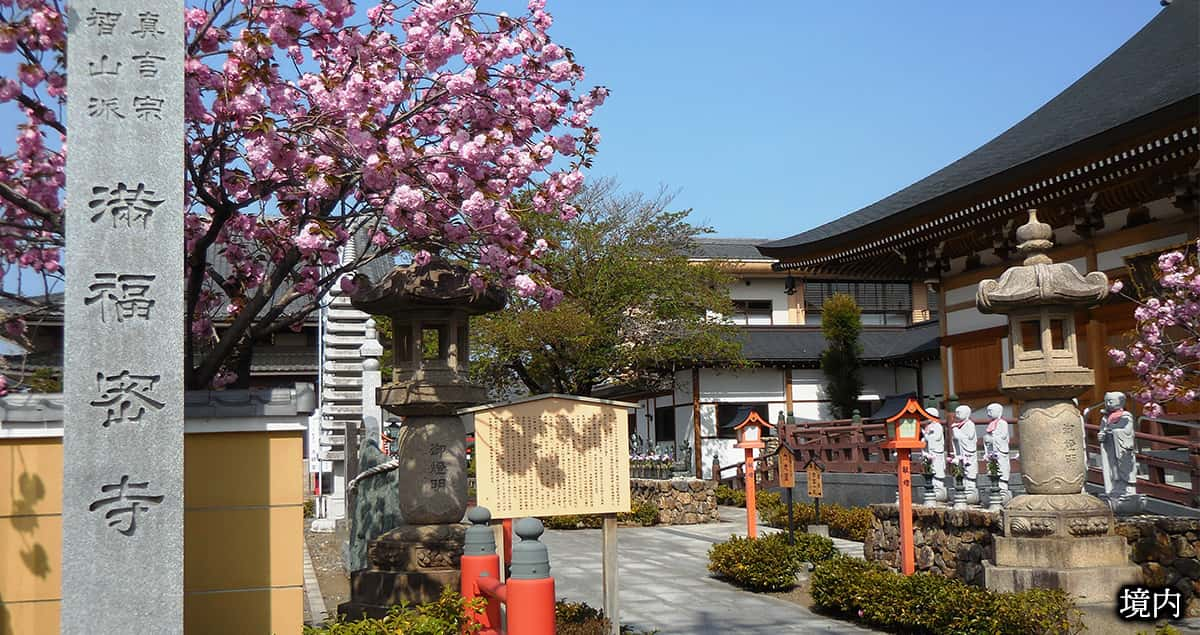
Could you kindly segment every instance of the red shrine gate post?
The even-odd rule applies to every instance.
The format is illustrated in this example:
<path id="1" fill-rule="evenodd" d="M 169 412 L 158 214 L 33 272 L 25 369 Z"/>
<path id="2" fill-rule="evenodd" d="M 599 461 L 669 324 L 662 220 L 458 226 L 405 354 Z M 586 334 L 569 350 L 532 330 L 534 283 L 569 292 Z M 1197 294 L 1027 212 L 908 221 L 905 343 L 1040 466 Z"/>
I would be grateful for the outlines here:
<path id="1" fill-rule="evenodd" d="M 910 397 L 899 412 L 886 419 L 887 440 L 880 447 L 896 450 L 897 454 L 899 499 L 901 570 L 906 575 L 911 575 L 915 569 L 914 541 L 912 515 L 912 491 L 910 457 L 910 450 L 924 447 L 920 435 L 919 421 L 933 418 L 920 406 L 916 399 Z"/>

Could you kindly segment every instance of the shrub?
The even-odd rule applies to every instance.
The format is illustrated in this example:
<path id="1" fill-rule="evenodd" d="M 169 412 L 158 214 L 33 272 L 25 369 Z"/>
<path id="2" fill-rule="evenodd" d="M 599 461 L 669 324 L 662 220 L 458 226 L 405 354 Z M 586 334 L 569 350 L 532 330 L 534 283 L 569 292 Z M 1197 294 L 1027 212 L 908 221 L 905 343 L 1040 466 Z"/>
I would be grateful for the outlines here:
<path id="1" fill-rule="evenodd" d="M 796 556 L 800 562 L 820 563 L 838 556 L 839 552 L 831 539 L 819 535 L 802 533 L 795 535 L 795 544 L 793 548 L 796 552 Z M 774 534 L 786 542 L 786 533 Z"/>
<path id="2" fill-rule="evenodd" d="M 582 517 L 578 515 L 564 515 L 560 516 L 544 517 L 540 519 L 546 529 L 554 529 L 558 530 L 565 529 L 576 529 L 580 524 Z"/>
<path id="3" fill-rule="evenodd" d="M 782 532 L 753 539 L 732 536 L 729 541 L 715 545 L 709 551 L 709 570 L 739 586 L 756 591 L 768 591 L 788 589 L 795 585 L 795 577 L 805 562 L 820 562 L 835 557 L 838 553 L 830 539 L 813 535 L 796 535 L 796 545 L 789 545 L 787 535 Z"/>
<path id="4" fill-rule="evenodd" d="M 715 494 L 718 505 L 741 507 L 745 507 L 745 492 L 734 489 L 726 485 L 718 485 L 715 489 Z"/>
<path id="5" fill-rule="evenodd" d="M 818 565 L 811 578 L 811 594 L 817 608 L 878 628 L 907 633 L 993 633 L 1007 635 L 1032 634 L 1074 634 L 1082 631 L 1081 613 L 1066 594 L 1057 590 L 1038 589 L 1009 594 L 993 592 L 935 574 L 920 573 L 908 577 L 888 570 L 880 564 L 839 556 Z"/>
<path id="6" fill-rule="evenodd" d="M 556 635 L 609 635 L 611 626 L 610 620 L 606 618 L 602 610 L 594 608 L 584 603 L 558 601 L 555 605 L 556 627 Z M 628 635 L 653 635 L 658 631 L 650 632 L 635 631 L 625 626 L 621 626 L 620 633 Z"/>
<path id="7" fill-rule="evenodd" d="M 636 523 L 642 526 L 651 526 L 658 523 L 659 515 L 659 507 L 650 500 L 634 500 L 629 514 L 619 514 L 618 519 L 627 522 Z"/>
<path id="8" fill-rule="evenodd" d="M 775 591 L 789 589 L 795 585 L 795 576 L 799 569 L 799 562 L 796 558 L 794 550 L 790 549 L 784 540 L 742 538 L 732 535 L 729 541 L 714 545 L 709 552 L 709 571 L 739 586 L 754 591 Z"/>
<path id="9" fill-rule="evenodd" d="M 467 625 L 466 611 L 482 611 L 485 601 L 480 597 L 466 602 L 453 587 L 446 586 L 438 600 L 413 607 L 402 605 L 393 607 L 387 616 L 381 619 L 370 618 L 349 622 L 339 618 L 338 622 L 322 627 L 304 627 L 303 635 L 393 635 L 397 633 L 408 635 L 444 635 L 448 633 L 477 632 L 480 628 L 478 624 Z"/>
<path id="10" fill-rule="evenodd" d="M 308 499 L 303 501 L 303 518 L 310 518 L 314 517 L 315 513 L 315 501 L 311 499 Z"/>
<path id="11" fill-rule="evenodd" d="M 780 493 L 769 491 L 758 491 L 756 495 L 755 505 L 757 514 L 760 519 L 765 519 L 777 513 L 782 509 L 786 518 L 786 506 L 783 502 Z"/>
<path id="12" fill-rule="evenodd" d="M 871 529 L 872 515 L 868 507 L 846 507 L 833 503 L 821 505 L 821 524 L 828 525 L 832 536 L 864 542 Z M 816 522 L 814 505 L 807 503 L 796 503 L 793 509 L 793 526 L 798 529 L 802 529 Z M 781 505 L 777 508 L 771 508 L 769 513 L 763 516 L 763 520 L 770 526 L 784 529 L 788 529 L 786 505 Z"/>

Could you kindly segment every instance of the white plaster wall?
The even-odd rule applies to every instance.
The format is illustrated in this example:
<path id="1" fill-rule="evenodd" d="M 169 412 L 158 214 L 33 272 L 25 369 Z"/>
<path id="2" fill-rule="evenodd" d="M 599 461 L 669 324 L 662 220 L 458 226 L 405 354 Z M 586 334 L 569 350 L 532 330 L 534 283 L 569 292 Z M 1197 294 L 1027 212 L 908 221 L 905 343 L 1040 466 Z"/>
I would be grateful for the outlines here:
<path id="1" fill-rule="evenodd" d="M 689 447 L 693 448 L 697 447 L 693 436 L 694 429 L 693 424 L 693 409 L 690 403 L 688 404 L 675 407 L 675 436 L 677 444 L 687 443 Z"/>
<path id="2" fill-rule="evenodd" d="M 945 316 L 947 334 L 950 335 L 986 329 L 1007 324 L 1006 316 L 997 314 L 989 315 L 982 314 L 975 307 L 948 312 Z"/>
<path id="3" fill-rule="evenodd" d="M 788 325 L 788 297 L 785 291 L 785 280 L 780 278 L 744 278 L 735 282 L 729 289 L 730 298 L 734 300 L 770 300 L 772 304 L 772 324 L 777 325 Z"/>
<path id="4" fill-rule="evenodd" d="M 753 368 L 749 369 L 701 369 L 700 376 L 701 401 L 732 403 L 745 402 L 743 403 L 779 401 L 784 400 L 784 374 L 782 370 L 771 368 Z M 690 393 L 687 400 L 691 400 Z"/>
<path id="5" fill-rule="evenodd" d="M 701 437 L 711 437 L 717 435 L 716 426 L 717 426 L 716 415 L 716 406 L 712 404 L 702 404 L 700 408 L 701 432 Z"/>
<path id="6" fill-rule="evenodd" d="M 1103 271 L 1125 266 L 1124 257 L 1130 255 L 1168 247 L 1182 243 L 1187 240 L 1187 234 L 1177 234 L 1160 239 L 1140 243 L 1098 253 L 1097 258 L 1098 268 Z"/>

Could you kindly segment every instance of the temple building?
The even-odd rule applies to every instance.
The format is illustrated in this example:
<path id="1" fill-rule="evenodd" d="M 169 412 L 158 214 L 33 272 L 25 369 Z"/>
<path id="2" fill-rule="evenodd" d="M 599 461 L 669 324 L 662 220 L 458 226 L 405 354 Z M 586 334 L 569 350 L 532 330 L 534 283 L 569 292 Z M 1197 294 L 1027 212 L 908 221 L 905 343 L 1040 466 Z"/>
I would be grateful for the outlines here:
<path id="1" fill-rule="evenodd" d="M 942 398 L 938 356 L 936 311 L 930 309 L 929 289 L 923 283 L 906 280 L 868 280 L 852 277 L 824 276 L 805 281 L 772 268 L 774 259 L 763 256 L 755 247 L 761 239 L 699 238 L 689 260 L 715 262 L 735 278 L 729 292 L 736 310 L 730 318 L 739 328 L 743 356 L 750 367 L 688 366 L 676 369 L 664 390 L 634 394 L 617 385 L 597 390 L 594 395 L 638 403 L 638 409 L 630 417 L 631 428 L 648 448 L 674 454 L 694 467 L 698 461 L 704 478 L 710 478 L 714 459 L 724 467 L 741 461 L 742 451 L 734 448 L 734 426 L 742 422 L 750 409 L 774 424 L 789 413 L 801 420 L 828 420 L 833 418 L 824 390 L 825 379 L 819 364 L 826 343 L 820 329 L 820 311 L 825 298 L 837 292 L 854 295 L 863 311 L 862 354 L 864 386 L 857 407 L 864 418 L 881 406 L 884 396 L 912 392 L 936 401 Z"/>
<path id="2" fill-rule="evenodd" d="M 990 402 L 1010 403 L 999 391 L 999 375 L 1012 364 L 1007 357 L 1009 330 L 1003 315 L 984 315 L 976 309 L 976 288 L 981 279 L 996 278 L 1016 258 L 1014 231 L 1036 207 L 1038 218 L 1054 227 L 1053 260 L 1126 281 L 1127 292 L 1144 291 L 1157 254 L 1194 242 L 1200 232 L 1198 119 L 1200 114 L 1200 1 L 1175 0 L 1121 47 L 1039 109 L 981 147 L 899 192 L 823 225 L 783 239 L 757 244 L 760 255 L 777 261 L 770 270 L 793 276 L 799 285 L 823 284 L 826 279 L 902 282 L 929 289 L 931 307 L 936 306 L 941 382 L 946 391 L 979 411 Z M 1080 398 L 1084 406 L 1100 401 L 1105 390 L 1130 391 L 1134 379 L 1129 369 L 1110 363 L 1106 348 L 1120 344 L 1134 324 L 1133 303 L 1115 296 L 1097 308 L 1077 312 L 1075 331 L 1082 364 L 1095 369 L 1096 387 Z M 1146 422 L 1145 432 L 1157 432 L 1156 423 Z M 1130 285 L 1129 264 L 1139 273 Z"/>

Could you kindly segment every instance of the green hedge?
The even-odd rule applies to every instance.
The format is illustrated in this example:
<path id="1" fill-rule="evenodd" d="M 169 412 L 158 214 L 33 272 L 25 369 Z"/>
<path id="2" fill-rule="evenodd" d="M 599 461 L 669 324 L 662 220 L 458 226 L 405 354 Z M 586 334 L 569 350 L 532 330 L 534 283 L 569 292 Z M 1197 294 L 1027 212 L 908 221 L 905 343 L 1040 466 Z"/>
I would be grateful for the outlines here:
<path id="1" fill-rule="evenodd" d="M 821 505 L 821 524 L 829 526 L 831 536 L 864 542 L 871 529 L 873 515 L 868 507 L 845 507 L 835 503 Z M 778 492 L 762 491 L 756 494 L 756 509 L 760 521 L 777 528 L 787 529 L 787 506 Z M 816 523 L 815 508 L 812 503 L 793 503 L 793 527 L 802 531 L 809 525 Z M 716 489 L 717 504 L 741 507 L 745 507 L 745 492 L 723 485 L 718 485 Z"/>
<path id="2" fill-rule="evenodd" d="M 600 528 L 602 525 L 603 515 L 566 515 L 540 518 L 547 529 L 585 529 Z M 643 526 L 651 526 L 657 524 L 659 511 L 658 506 L 647 500 L 634 500 L 631 506 L 631 512 L 617 514 L 617 520 L 622 523 L 637 524 Z"/>
<path id="3" fill-rule="evenodd" d="M 726 485 L 718 485 L 715 489 L 716 500 L 718 505 L 741 507 L 745 507 L 745 495 L 744 491 L 734 489 Z"/>
<path id="4" fill-rule="evenodd" d="M 890 571 L 880 564 L 839 556 L 818 565 L 811 578 L 811 594 L 817 608 L 873 627 L 913 634 L 938 633 L 1020 635 L 1065 635 L 1083 632 L 1082 615 L 1068 595 L 1058 590 L 1035 589 L 1012 594 L 993 592 L 935 574 L 919 573 L 909 576 Z"/>
<path id="5" fill-rule="evenodd" d="M 786 534 L 778 533 L 754 539 L 731 536 L 729 541 L 715 545 L 709 551 L 709 571 L 739 586 L 755 591 L 775 591 L 789 589 L 795 585 L 797 575 L 805 562 L 820 562 L 835 557 L 838 553 L 831 540 L 818 535 L 804 534 L 795 535 L 796 545 L 788 545 Z"/>
<path id="6" fill-rule="evenodd" d="M 844 507 L 836 503 L 822 504 L 820 524 L 828 525 L 831 536 L 844 538 L 864 543 L 871 529 L 873 516 L 868 507 Z M 764 522 L 773 527 L 787 529 L 787 505 L 782 503 L 765 505 L 761 502 L 756 506 Z M 809 503 L 795 503 L 793 507 L 793 526 L 802 531 L 807 525 L 816 524 L 815 506 Z"/>
<path id="7" fill-rule="evenodd" d="M 485 603 L 483 597 L 466 602 L 453 587 L 446 586 L 438 600 L 413 607 L 406 605 L 394 606 L 387 616 L 381 619 L 369 618 L 348 622 L 341 619 L 325 627 L 304 626 L 303 635 L 393 635 L 397 633 L 408 635 L 435 635 L 458 634 L 465 628 L 467 633 L 478 632 L 479 624 L 466 625 L 465 610 L 482 610 Z"/>

